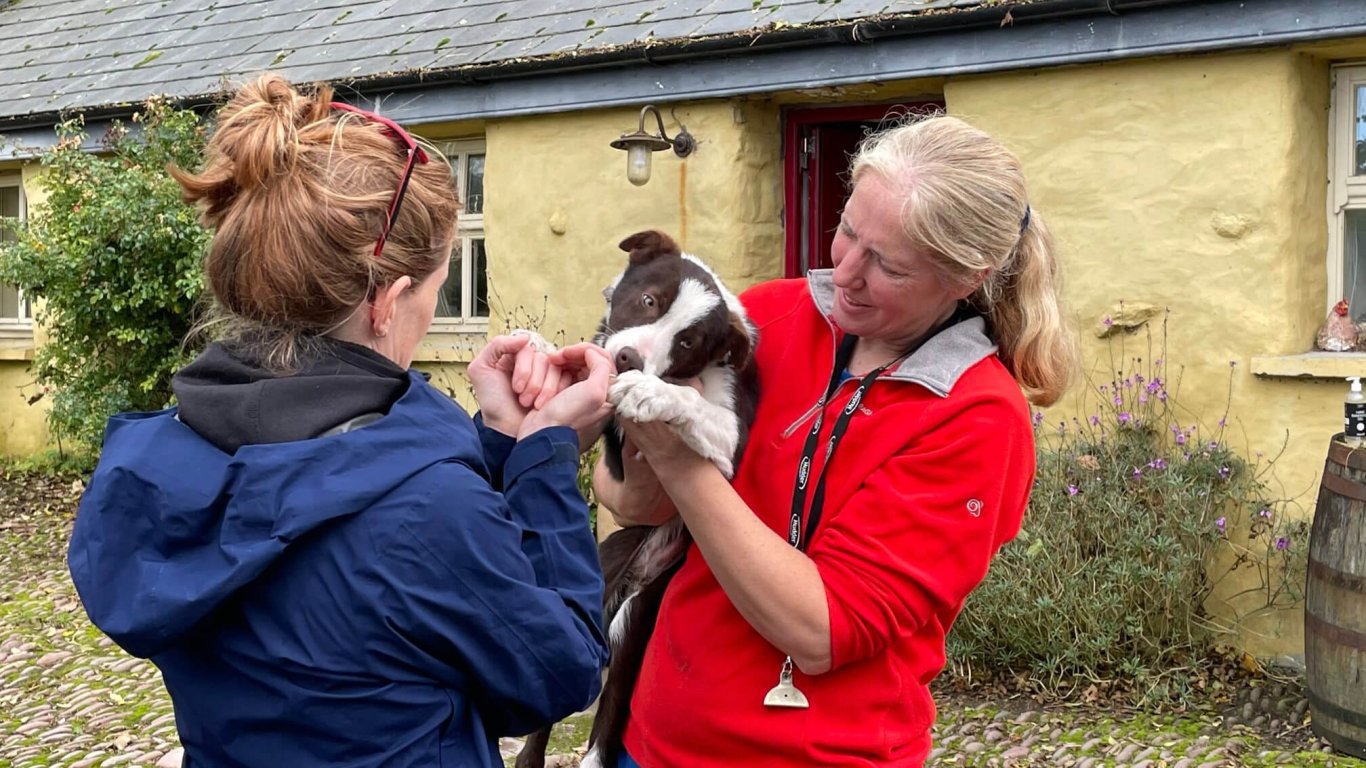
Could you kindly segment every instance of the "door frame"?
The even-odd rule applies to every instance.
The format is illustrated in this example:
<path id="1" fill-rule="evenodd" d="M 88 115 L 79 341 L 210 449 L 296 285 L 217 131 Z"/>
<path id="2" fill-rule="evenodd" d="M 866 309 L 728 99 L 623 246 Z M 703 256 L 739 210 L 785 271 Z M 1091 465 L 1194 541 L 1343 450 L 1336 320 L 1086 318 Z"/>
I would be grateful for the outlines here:
<path id="1" fill-rule="evenodd" d="M 804 129 L 821 124 L 877 121 L 885 118 L 894 110 L 897 114 L 918 113 L 944 109 L 944 101 L 940 99 L 921 99 L 912 101 L 854 105 L 794 107 L 783 110 L 782 127 L 784 152 L 784 196 L 783 223 L 785 235 L 784 256 L 784 272 L 786 277 L 797 277 L 804 274 L 801 249 L 803 234 L 810 243 L 820 243 L 820 233 L 815 231 L 816 216 L 804 217 L 805 206 L 815 201 L 802 199 L 802 166 L 806 150 L 801 146 Z"/>

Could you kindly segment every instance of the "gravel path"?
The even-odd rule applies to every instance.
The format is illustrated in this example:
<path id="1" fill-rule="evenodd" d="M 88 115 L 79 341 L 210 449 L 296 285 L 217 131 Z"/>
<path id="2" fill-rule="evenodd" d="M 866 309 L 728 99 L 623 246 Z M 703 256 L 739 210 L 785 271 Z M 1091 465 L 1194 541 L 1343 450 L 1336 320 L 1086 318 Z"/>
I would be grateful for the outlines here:
<path id="1" fill-rule="evenodd" d="M 149 766 L 178 764 L 178 746 L 171 708 L 155 666 L 124 654 L 87 622 L 66 572 L 64 554 L 72 514 L 81 489 L 78 481 L 0 473 L 0 767 L 25 768 L 40 766 Z M 1292 765 L 1310 768 L 1366 768 L 1366 762 L 1333 754 L 1308 731 L 1303 694 L 1294 683 L 1252 680 L 1230 697 L 1178 716 L 1133 712 L 1117 713 L 1086 703 L 1042 706 L 1026 699 L 995 702 L 968 695 L 942 693 L 932 768 L 1038 766 L 1073 768 L 1212 768 Z M 577 765 L 575 749 L 587 735 L 587 719 L 581 717 L 559 728 L 557 765 Z M 501 743 L 508 761 L 521 744 L 508 738 Z"/>

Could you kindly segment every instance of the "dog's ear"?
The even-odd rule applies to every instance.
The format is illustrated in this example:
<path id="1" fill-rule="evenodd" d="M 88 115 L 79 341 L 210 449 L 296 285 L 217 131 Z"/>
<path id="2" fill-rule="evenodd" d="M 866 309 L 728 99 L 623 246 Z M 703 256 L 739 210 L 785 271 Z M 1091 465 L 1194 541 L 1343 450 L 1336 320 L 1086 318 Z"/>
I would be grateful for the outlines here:
<path id="1" fill-rule="evenodd" d="M 735 370 L 740 370 L 746 367 L 749 363 L 752 351 L 752 341 L 750 328 L 746 320 L 734 312 L 730 312 L 726 352 L 726 360 Z"/>
<path id="2" fill-rule="evenodd" d="M 657 230 L 648 230 L 633 234 L 619 243 L 619 248 L 629 253 L 629 260 L 632 265 L 643 264 L 659 256 L 672 255 L 681 255 L 681 251 L 676 243 L 667 235 Z"/>

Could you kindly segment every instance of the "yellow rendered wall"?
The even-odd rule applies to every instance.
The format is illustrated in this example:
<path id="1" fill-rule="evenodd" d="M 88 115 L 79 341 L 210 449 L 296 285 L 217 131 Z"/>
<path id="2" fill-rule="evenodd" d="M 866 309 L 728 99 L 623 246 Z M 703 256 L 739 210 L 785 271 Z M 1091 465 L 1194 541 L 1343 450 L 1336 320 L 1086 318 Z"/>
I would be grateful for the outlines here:
<path id="1" fill-rule="evenodd" d="M 1325 204 L 1328 65 L 1306 55 L 1282 50 L 1246 54 L 1148 60 L 956 80 L 945 85 L 947 108 L 999 137 L 1023 158 L 1034 207 L 1053 227 L 1067 274 L 1066 296 L 1081 335 L 1088 372 L 1106 382 L 1107 346 L 1095 334 L 1119 301 L 1170 307 L 1167 361 L 1184 366 L 1179 401 L 1211 427 L 1224 411 L 1233 367 L 1230 441 L 1248 454 L 1277 452 L 1289 440 L 1274 474 L 1286 496 L 1298 497 L 1308 515 L 1330 435 L 1340 430 L 1342 383 L 1258 378 L 1249 372 L 1251 357 L 1306 352 L 1324 309 L 1326 229 Z M 1245 641 L 1253 652 L 1293 651 L 1303 646 L 1297 612 L 1250 624 Z M 1066 400 L 1048 416 L 1051 422 L 1074 414 L 1076 402 Z"/>
<path id="2" fill-rule="evenodd" d="M 656 227 L 672 235 L 682 246 L 712 264 L 723 279 L 736 289 L 781 272 L 782 234 L 779 219 L 782 189 L 776 112 L 747 109 L 736 102 L 712 102 L 665 109 L 666 130 L 672 135 L 682 122 L 699 143 L 695 153 L 683 159 L 668 151 L 654 153 L 651 180 L 638 188 L 625 178 L 626 154 L 608 143 L 638 125 L 638 110 L 610 110 L 515 120 L 489 125 L 485 222 L 489 254 L 490 296 L 497 294 L 508 314 L 544 316 L 540 329 L 548 336 L 562 334 L 567 342 L 588 338 L 595 330 L 604 306 L 601 290 L 624 268 L 626 255 L 616 247 L 627 234 Z"/>
<path id="3" fill-rule="evenodd" d="M 39 389 L 28 366 L 36 344 L 0 341 L 0 456 L 23 456 L 35 454 L 49 447 L 49 437 L 45 420 L 47 411 L 46 402 L 41 399 L 31 406 L 27 401 L 37 394 Z M 29 213 L 46 197 L 45 193 L 35 181 L 42 171 L 37 164 L 30 163 L 18 168 L 11 165 L 0 167 L 0 171 L 20 171 Z M 37 329 L 37 343 L 41 343 L 43 336 L 41 329 Z"/>
<path id="4" fill-rule="evenodd" d="M 735 291 L 759 280 L 781 275 L 783 247 L 781 224 L 782 186 L 777 108 L 761 102 L 718 101 L 667 108 L 663 112 L 667 132 L 672 136 L 682 122 L 699 144 L 687 159 L 666 151 L 654 153 L 651 180 L 640 188 L 626 180 L 626 153 L 609 146 L 611 140 L 638 127 L 639 109 L 606 110 L 491 121 L 483 126 L 487 147 L 484 213 L 492 334 L 514 327 L 532 327 L 557 343 L 572 343 L 592 337 L 604 309 L 603 289 L 624 267 L 626 255 L 616 246 L 626 235 L 654 227 L 670 233 L 684 248 L 711 263 Z M 462 364 L 430 363 L 435 379 L 458 382 Z M 441 125 L 424 129 L 429 136 L 443 135 Z"/>

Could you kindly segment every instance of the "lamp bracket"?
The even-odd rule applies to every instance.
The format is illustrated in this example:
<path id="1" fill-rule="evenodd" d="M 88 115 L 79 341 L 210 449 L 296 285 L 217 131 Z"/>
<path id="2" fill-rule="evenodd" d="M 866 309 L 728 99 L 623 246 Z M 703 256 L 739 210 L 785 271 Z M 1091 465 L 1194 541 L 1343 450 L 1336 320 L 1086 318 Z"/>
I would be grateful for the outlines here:
<path id="1" fill-rule="evenodd" d="M 655 106 L 647 104 L 641 110 L 637 132 L 623 135 L 610 143 L 612 147 L 625 150 L 634 144 L 643 144 L 653 152 L 672 148 L 677 157 L 686 157 L 696 149 L 696 141 L 681 123 L 678 134 L 671 138 L 666 133 L 660 112 Z M 652 113 L 655 118 L 658 129 L 657 133 L 650 133 L 645 130 L 646 115 Z"/>

